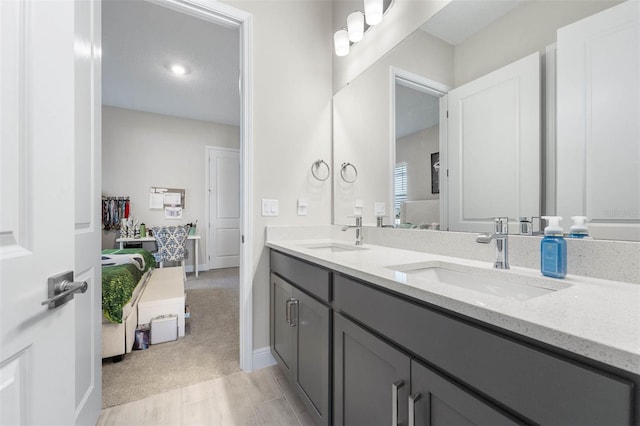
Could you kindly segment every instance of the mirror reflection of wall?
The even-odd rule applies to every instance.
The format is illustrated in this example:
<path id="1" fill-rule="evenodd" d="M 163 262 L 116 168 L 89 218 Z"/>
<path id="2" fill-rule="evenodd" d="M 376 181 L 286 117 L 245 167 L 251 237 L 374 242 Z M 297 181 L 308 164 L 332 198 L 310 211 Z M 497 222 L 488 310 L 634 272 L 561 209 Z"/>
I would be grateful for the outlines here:
<path id="1" fill-rule="evenodd" d="M 387 215 L 384 219 L 384 224 L 393 224 L 395 220 L 393 205 L 393 192 L 392 165 L 395 154 L 395 132 L 392 128 L 393 122 L 390 118 L 395 105 L 391 100 L 395 98 L 392 92 L 395 87 L 395 78 L 390 71 L 426 80 L 423 76 L 429 76 L 430 86 L 442 93 L 446 93 L 453 81 L 453 49 L 451 45 L 422 31 L 415 31 L 333 97 L 334 156 L 332 170 L 339 171 L 342 164 L 348 162 L 358 165 L 358 180 L 352 184 L 346 184 L 338 175 L 334 175 L 334 224 L 353 224 L 354 207 L 356 200 L 361 200 L 363 208 L 363 224 L 373 226 L 376 222 L 374 208 L 375 202 L 385 202 Z M 416 55 L 418 51 L 424 54 Z"/>
<path id="2" fill-rule="evenodd" d="M 396 77 L 395 90 L 395 158 L 394 185 L 394 204 L 395 224 L 402 227 L 437 228 L 440 221 L 439 202 L 439 192 L 434 185 L 438 183 L 432 181 L 433 169 L 431 162 L 432 156 L 439 153 L 440 140 L 439 136 L 440 108 L 439 104 L 440 96 L 418 83 Z"/>

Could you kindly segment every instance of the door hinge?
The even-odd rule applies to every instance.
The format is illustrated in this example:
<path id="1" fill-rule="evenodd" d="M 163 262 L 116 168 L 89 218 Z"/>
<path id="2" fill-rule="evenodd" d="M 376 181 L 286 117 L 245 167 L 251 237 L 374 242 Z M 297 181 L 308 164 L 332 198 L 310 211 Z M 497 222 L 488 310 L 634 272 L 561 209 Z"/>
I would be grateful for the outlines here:
<path id="1" fill-rule="evenodd" d="M 447 169 L 446 171 L 446 175 L 448 178 L 449 174 L 449 169 Z"/>
<path id="2" fill-rule="evenodd" d="M 245 242 L 245 238 L 243 234 L 241 237 L 241 242 L 244 243 Z"/>
<path id="3" fill-rule="evenodd" d="M 446 114 L 446 118 L 449 118 L 449 112 L 447 109 Z"/>

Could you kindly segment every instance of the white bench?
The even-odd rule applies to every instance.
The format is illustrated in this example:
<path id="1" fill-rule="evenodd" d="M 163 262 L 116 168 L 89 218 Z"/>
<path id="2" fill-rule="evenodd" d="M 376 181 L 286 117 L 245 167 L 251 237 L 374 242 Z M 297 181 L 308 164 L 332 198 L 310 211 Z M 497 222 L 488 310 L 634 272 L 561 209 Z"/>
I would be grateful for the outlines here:
<path id="1" fill-rule="evenodd" d="M 159 268 L 155 269 L 138 303 L 138 326 L 150 324 L 151 319 L 163 315 L 177 315 L 178 319 L 178 336 L 182 338 L 185 334 L 185 299 L 184 278 L 183 267 L 175 267 Z"/>

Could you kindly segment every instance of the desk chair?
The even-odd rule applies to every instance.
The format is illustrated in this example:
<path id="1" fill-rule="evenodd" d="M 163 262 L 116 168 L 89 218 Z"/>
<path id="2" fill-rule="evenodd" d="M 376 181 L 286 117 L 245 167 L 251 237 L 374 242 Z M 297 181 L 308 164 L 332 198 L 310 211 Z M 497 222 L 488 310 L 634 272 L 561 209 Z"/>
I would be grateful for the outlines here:
<path id="1" fill-rule="evenodd" d="M 158 251 L 153 254 L 162 269 L 165 261 L 180 261 L 183 269 L 184 277 L 186 281 L 185 258 L 187 237 L 188 239 L 189 226 L 177 225 L 179 226 L 172 226 L 152 227 L 153 235 L 156 240 Z"/>

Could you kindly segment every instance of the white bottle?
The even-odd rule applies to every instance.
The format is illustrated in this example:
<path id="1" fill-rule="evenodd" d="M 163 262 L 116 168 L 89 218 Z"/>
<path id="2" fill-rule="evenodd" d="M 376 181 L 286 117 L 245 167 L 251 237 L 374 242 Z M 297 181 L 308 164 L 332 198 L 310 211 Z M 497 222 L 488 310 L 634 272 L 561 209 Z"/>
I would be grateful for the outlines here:
<path id="1" fill-rule="evenodd" d="M 575 222 L 570 228 L 569 238 L 589 238 L 588 230 L 587 226 L 588 218 L 585 216 L 574 216 L 570 218 Z"/>

